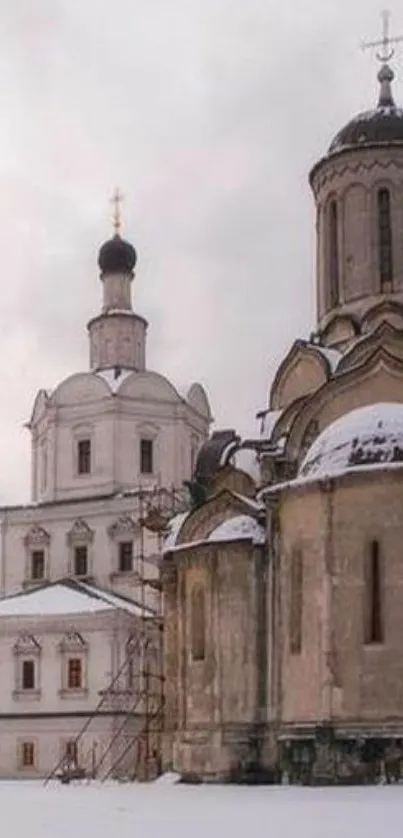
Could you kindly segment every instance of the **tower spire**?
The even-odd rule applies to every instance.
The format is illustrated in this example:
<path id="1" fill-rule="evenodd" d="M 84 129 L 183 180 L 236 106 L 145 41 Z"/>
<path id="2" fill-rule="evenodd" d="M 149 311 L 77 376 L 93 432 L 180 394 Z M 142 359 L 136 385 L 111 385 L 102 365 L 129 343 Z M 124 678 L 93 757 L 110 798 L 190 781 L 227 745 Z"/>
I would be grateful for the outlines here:
<path id="1" fill-rule="evenodd" d="M 395 45 L 403 41 L 403 36 L 391 36 L 390 31 L 390 20 L 391 14 L 389 10 L 385 10 L 381 12 L 382 20 L 382 37 L 376 41 L 363 42 L 362 46 L 363 50 L 370 49 L 376 49 L 376 58 L 381 65 L 378 75 L 378 80 L 380 84 L 380 91 L 378 103 L 378 107 L 386 107 L 395 105 L 393 97 L 391 85 L 394 78 L 394 72 L 388 64 L 395 54 Z"/>
<path id="2" fill-rule="evenodd" d="M 122 205 L 124 198 L 123 194 L 117 186 L 114 192 L 112 198 L 110 199 L 113 206 L 113 216 L 112 216 L 114 231 L 116 236 L 120 236 L 121 229 L 122 225 Z"/>

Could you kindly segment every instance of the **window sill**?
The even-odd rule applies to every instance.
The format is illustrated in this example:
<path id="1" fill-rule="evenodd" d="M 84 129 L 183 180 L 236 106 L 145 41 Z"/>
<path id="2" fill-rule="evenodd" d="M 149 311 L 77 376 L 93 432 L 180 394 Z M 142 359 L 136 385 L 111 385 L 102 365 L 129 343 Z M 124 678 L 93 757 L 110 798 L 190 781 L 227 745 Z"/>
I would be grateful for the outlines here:
<path id="1" fill-rule="evenodd" d="M 25 690 L 23 689 L 13 690 L 12 696 L 14 700 L 24 700 L 33 701 L 41 699 L 41 690 L 39 689 Z"/>
<path id="2" fill-rule="evenodd" d="M 129 571 L 112 571 L 109 575 L 110 581 L 126 579 L 131 580 L 138 579 L 140 578 L 138 570 L 131 570 Z"/>
<path id="3" fill-rule="evenodd" d="M 59 697 L 64 699 L 69 698 L 83 698 L 87 697 L 89 692 L 87 688 L 63 688 L 58 691 Z"/>

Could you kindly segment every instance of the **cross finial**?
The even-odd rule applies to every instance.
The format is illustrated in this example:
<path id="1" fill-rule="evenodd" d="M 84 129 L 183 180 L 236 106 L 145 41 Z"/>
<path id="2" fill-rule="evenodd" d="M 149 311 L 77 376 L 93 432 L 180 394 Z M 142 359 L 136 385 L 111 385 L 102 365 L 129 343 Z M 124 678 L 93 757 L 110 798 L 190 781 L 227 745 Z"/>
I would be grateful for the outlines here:
<path id="1" fill-rule="evenodd" d="M 119 235 L 121 230 L 122 222 L 122 217 L 121 208 L 124 196 L 118 188 L 116 188 L 112 197 L 111 202 L 113 206 L 113 224 L 115 235 Z"/>
<path id="2" fill-rule="evenodd" d="M 378 40 L 370 42 L 365 42 L 361 45 L 363 49 L 377 49 L 376 56 L 379 62 L 384 65 L 388 63 L 396 52 L 394 46 L 398 43 L 403 41 L 403 36 L 390 37 L 390 21 L 391 13 L 387 9 L 381 12 L 382 20 L 382 38 Z M 379 47 L 382 49 L 379 51 Z"/>

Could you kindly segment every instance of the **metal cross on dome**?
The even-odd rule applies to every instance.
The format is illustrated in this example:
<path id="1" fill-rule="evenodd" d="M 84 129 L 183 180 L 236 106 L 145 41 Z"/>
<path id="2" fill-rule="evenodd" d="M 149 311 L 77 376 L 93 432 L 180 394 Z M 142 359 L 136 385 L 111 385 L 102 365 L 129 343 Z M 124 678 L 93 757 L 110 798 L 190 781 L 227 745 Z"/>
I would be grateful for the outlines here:
<path id="1" fill-rule="evenodd" d="M 113 206 L 113 226 L 115 231 L 115 235 L 119 235 L 121 230 L 122 222 L 122 205 L 124 198 L 123 193 L 117 188 L 116 188 L 112 197 L 111 202 Z"/>
<path id="2" fill-rule="evenodd" d="M 385 10 L 381 13 L 383 24 L 383 29 L 382 38 L 376 41 L 369 42 L 365 42 L 361 45 L 363 49 L 377 48 L 381 47 L 381 51 L 377 51 L 376 54 L 377 59 L 383 64 L 387 64 L 391 59 L 395 53 L 394 45 L 403 41 L 403 36 L 390 37 L 390 20 L 391 14 L 389 10 Z"/>

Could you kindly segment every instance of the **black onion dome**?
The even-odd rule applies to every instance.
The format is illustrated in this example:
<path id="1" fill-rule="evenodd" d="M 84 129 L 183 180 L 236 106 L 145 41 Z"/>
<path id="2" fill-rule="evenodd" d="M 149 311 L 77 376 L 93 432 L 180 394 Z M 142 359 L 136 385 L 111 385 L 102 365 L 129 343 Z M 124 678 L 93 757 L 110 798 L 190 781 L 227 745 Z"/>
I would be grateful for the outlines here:
<path id="1" fill-rule="evenodd" d="M 389 144 L 403 144 L 403 109 L 396 106 L 392 93 L 391 86 L 394 76 L 393 72 L 388 65 L 384 65 L 377 76 L 381 87 L 377 108 L 359 114 L 346 125 L 334 138 L 329 148 L 329 153 L 335 153 L 347 148 Z"/>
<path id="2" fill-rule="evenodd" d="M 116 234 L 113 238 L 107 241 L 101 246 L 98 256 L 98 266 L 103 274 L 118 272 L 123 272 L 132 273 L 136 264 L 137 256 L 135 248 L 129 243 Z"/>

